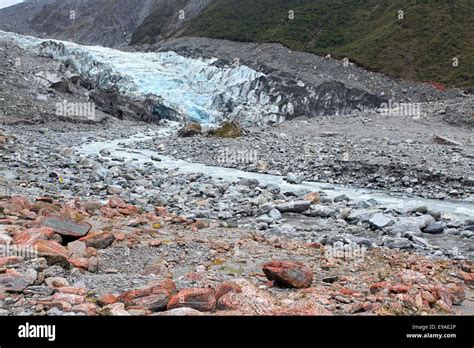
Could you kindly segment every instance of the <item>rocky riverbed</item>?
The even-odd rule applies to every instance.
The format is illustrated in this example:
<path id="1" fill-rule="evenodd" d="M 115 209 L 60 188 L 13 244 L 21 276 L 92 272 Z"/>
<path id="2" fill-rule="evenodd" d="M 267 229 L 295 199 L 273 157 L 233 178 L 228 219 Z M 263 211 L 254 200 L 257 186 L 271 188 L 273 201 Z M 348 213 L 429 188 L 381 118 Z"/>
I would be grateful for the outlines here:
<path id="1" fill-rule="evenodd" d="M 148 124 L 130 119 L 147 120 L 146 108 L 127 100 L 111 107 L 114 118 L 97 109 L 99 118 L 58 117 L 55 104 L 64 100 L 75 104 L 88 102 L 92 92 L 84 81 L 47 57 L 35 57 L 5 42 L 0 48 L 3 60 L 0 139 L 0 244 L 7 253 L 0 255 L 0 315 L 195 315 L 210 314 L 224 315 L 435 314 L 472 314 L 472 261 L 474 257 L 474 225 L 472 179 L 472 130 L 445 122 L 450 107 L 456 109 L 455 115 L 469 115 L 472 97 L 460 96 L 423 105 L 424 117 L 385 117 L 375 112 L 294 120 L 280 124 L 245 128 L 240 137 L 229 139 L 199 135 L 188 138 L 179 138 L 175 123 Z M 412 196 L 417 205 L 406 204 L 403 196 Z M 357 187 L 366 190 L 365 194 L 352 195 Z M 28 250 L 27 255 L 18 255 L 18 250 Z M 15 55 L 21 55 L 17 66 Z"/>

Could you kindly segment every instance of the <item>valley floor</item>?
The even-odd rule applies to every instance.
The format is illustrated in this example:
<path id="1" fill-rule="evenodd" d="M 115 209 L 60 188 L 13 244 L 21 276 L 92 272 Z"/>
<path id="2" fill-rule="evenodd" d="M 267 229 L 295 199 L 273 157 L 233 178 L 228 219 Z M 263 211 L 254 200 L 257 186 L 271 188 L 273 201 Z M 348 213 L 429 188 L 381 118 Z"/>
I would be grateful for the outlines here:
<path id="1" fill-rule="evenodd" d="M 247 179 L 225 180 L 198 173 L 182 173 L 172 168 L 158 168 L 166 153 L 174 155 L 172 143 L 194 143 L 197 149 L 204 147 L 208 139 L 200 137 L 183 140 L 171 134 L 159 136 L 161 127 L 138 123 L 111 121 L 100 126 L 53 123 L 42 126 L 4 126 L 2 133 L 9 136 L 2 144 L 1 159 L 5 193 L 0 202 L 0 239 L 13 245 L 38 247 L 41 258 L 26 260 L 13 256 L 0 259 L 0 312 L 5 315 L 151 315 L 331 315 L 472 314 L 472 281 L 473 221 L 460 219 L 446 212 L 439 213 L 424 207 L 413 209 L 388 209 L 372 200 L 356 202 L 344 197 L 329 198 L 324 192 L 282 192 L 278 186 Z M 236 140 L 222 140 L 227 147 L 251 141 L 257 145 L 276 134 L 288 134 L 275 139 L 288 139 L 286 150 L 291 150 L 300 138 L 291 133 L 295 129 L 289 123 Z M 358 134 L 355 128 L 341 122 L 331 129 L 321 121 L 296 121 L 293 125 L 319 135 L 329 131 L 348 134 L 320 138 L 333 141 Z M 110 147 L 105 145 L 137 133 L 142 141 Z M 143 163 L 137 158 L 151 146 L 155 146 L 154 155 Z M 82 146 L 95 143 L 104 144 L 94 153 L 84 153 Z M 92 227 L 84 236 L 70 236 L 88 224 Z M 466 136 L 446 133 L 457 141 L 467 141 Z M 395 140 L 404 144 L 405 134 Z M 183 146 L 183 153 L 189 154 L 189 146 Z"/>

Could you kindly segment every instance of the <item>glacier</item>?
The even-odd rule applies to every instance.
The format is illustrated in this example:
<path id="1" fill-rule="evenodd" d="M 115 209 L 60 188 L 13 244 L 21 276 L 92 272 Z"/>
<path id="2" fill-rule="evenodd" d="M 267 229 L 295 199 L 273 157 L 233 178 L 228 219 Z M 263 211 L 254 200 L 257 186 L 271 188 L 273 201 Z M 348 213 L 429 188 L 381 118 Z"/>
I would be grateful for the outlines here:
<path id="1" fill-rule="evenodd" d="M 60 61 L 73 68 L 84 77 L 90 79 L 100 88 L 116 87 L 120 93 L 137 98 L 144 98 L 148 95 L 158 96 L 163 105 L 175 111 L 187 119 L 204 124 L 212 124 L 228 118 L 238 118 L 244 121 L 266 118 L 277 120 L 280 109 L 277 105 L 273 105 L 268 94 L 261 87 L 265 75 L 244 65 L 217 66 L 218 59 L 191 58 L 182 56 L 172 51 L 155 53 L 129 52 L 98 46 L 86 46 L 64 41 L 36 38 L 13 33 L 0 31 L 0 41 L 10 40 L 22 48 L 40 55 L 46 55 Z"/>

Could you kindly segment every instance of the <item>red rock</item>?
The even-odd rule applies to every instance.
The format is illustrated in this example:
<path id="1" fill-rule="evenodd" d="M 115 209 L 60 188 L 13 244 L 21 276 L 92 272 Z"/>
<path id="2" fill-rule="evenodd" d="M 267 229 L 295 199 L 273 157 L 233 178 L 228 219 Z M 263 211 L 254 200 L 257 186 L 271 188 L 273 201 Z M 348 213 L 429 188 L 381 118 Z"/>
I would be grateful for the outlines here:
<path id="1" fill-rule="evenodd" d="M 38 215 L 34 212 L 27 209 L 23 209 L 20 213 L 20 217 L 27 220 L 35 220 L 37 216 Z"/>
<path id="2" fill-rule="evenodd" d="M 234 292 L 238 293 L 241 292 L 241 288 L 236 284 L 231 282 L 225 282 L 227 283 L 222 283 L 218 288 L 215 295 L 217 301 L 219 301 L 220 298 L 230 292 Z"/>
<path id="3" fill-rule="evenodd" d="M 9 225 L 14 224 L 18 221 L 18 217 L 10 217 L 12 216 L 3 219 L 0 219 L 0 224 L 3 225 Z"/>
<path id="4" fill-rule="evenodd" d="M 385 290 L 389 288 L 390 284 L 389 282 L 383 281 L 385 282 L 381 282 L 373 284 L 370 287 L 370 291 L 372 294 L 376 294 L 377 293 Z"/>
<path id="5" fill-rule="evenodd" d="M 19 263 L 23 261 L 23 257 L 17 256 L 6 256 L 8 257 L 0 258 L 0 267 L 4 267 L 14 265 Z"/>
<path id="6" fill-rule="evenodd" d="M 270 312 L 278 310 L 277 301 L 271 294 L 258 288 L 246 280 L 242 279 L 239 279 L 233 282 L 240 287 L 241 292 L 229 292 L 220 298 L 218 304 L 218 309 L 226 311 L 234 311 L 238 310 L 241 314 L 248 315 L 264 315 Z"/>
<path id="7" fill-rule="evenodd" d="M 87 289 L 74 287 L 65 286 L 63 287 L 59 287 L 57 290 L 57 292 L 64 294 L 70 294 L 82 296 L 85 296 L 87 292 L 86 290 Z"/>
<path id="8" fill-rule="evenodd" d="M 298 262 L 286 261 L 273 261 L 264 265 L 262 269 L 268 279 L 276 281 L 279 285 L 292 287 L 297 288 L 308 288 L 311 284 L 313 280 L 313 274 L 311 270 L 302 264 Z"/>
<path id="9" fill-rule="evenodd" d="M 92 303 L 88 302 L 80 304 L 79 304 L 72 307 L 71 310 L 73 312 L 83 313 L 88 316 L 92 316 L 97 315 L 97 306 Z"/>
<path id="10" fill-rule="evenodd" d="M 155 312 L 166 310 L 170 299 L 169 293 L 165 289 L 159 290 L 161 291 L 156 291 L 151 295 L 146 296 L 137 298 L 131 301 L 131 305 L 141 307 L 149 310 Z"/>
<path id="11" fill-rule="evenodd" d="M 136 298 L 148 296 L 154 294 L 160 294 L 164 289 L 171 298 L 176 292 L 176 287 L 173 281 L 168 279 L 161 282 L 150 284 L 149 286 L 138 289 L 130 290 L 123 293 L 118 297 L 118 301 L 123 302 L 127 304 L 131 303 Z"/>
<path id="12" fill-rule="evenodd" d="M 47 227 L 51 228 L 54 232 L 63 236 L 79 237 L 83 237 L 90 231 L 93 226 L 86 222 L 77 222 L 74 220 L 56 216 L 44 216 L 40 222 L 41 226 Z"/>
<path id="13" fill-rule="evenodd" d="M 405 285 L 401 284 L 395 284 L 397 285 L 390 286 L 389 291 L 393 293 L 399 294 L 400 293 L 408 293 L 409 289 L 409 287 Z"/>
<path id="14" fill-rule="evenodd" d="M 163 207 L 155 207 L 155 212 L 156 212 L 158 216 L 163 217 L 168 215 L 169 214 L 167 210 L 167 208 Z"/>
<path id="15" fill-rule="evenodd" d="M 214 291 L 210 288 L 190 288 L 188 289 L 183 289 L 176 295 L 171 299 L 168 305 L 168 310 L 182 307 L 186 307 L 190 308 L 195 309 L 202 312 L 206 312 L 214 310 L 216 306 L 216 301 Z"/>
<path id="16" fill-rule="evenodd" d="M 121 232 L 117 232 L 113 234 L 115 235 L 114 236 L 117 241 L 122 241 L 126 239 L 126 237 L 125 233 Z"/>
<path id="17" fill-rule="evenodd" d="M 136 214 L 138 213 L 138 209 L 136 206 L 130 205 L 128 205 L 124 208 L 118 208 L 117 211 L 123 215 L 129 216 L 130 215 Z"/>
<path id="18" fill-rule="evenodd" d="M 161 245 L 163 243 L 159 240 L 153 240 L 149 242 L 149 245 L 153 247 L 157 247 Z"/>
<path id="19" fill-rule="evenodd" d="M 320 194 L 317 192 L 312 192 L 308 194 L 304 197 L 305 202 L 306 201 L 310 201 L 313 204 L 319 204 L 320 202 Z"/>
<path id="20" fill-rule="evenodd" d="M 13 237 L 12 242 L 17 245 L 26 246 L 33 246 L 40 240 L 46 240 L 52 237 L 54 233 L 51 228 L 43 227 L 41 228 L 31 228 L 17 234 Z"/>
<path id="21" fill-rule="evenodd" d="M 14 197 L 11 199 L 11 203 L 16 206 L 17 206 L 22 209 L 28 209 L 31 207 L 31 203 L 24 197 Z"/>
<path id="22" fill-rule="evenodd" d="M 98 299 L 97 303 L 102 306 L 106 306 L 117 302 L 118 300 L 116 296 L 110 293 L 104 293 L 106 294 L 102 294 Z"/>
<path id="23" fill-rule="evenodd" d="M 58 243 L 51 241 L 39 240 L 35 245 L 38 251 L 39 255 L 45 257 L 49 256 L 58 257 L 66 259 L 68 259 L 70 255 L 69 251 Z"/>
<path id="24" fill-rule="evenodd" d="M 434 295 L 427 291 L 422 291 L 421 294 L 422 299 L 430 304 L 434 304 L 436 301 L 436 297 Z"/>
<path id="25" fill-rule="evenodd" d="M 72 266 L 82 269 L 87 270 L 88 268 L 89 263 L 89 259 L 85 258 L 69 258 L 68 260 Z"/>
<path id="26" fill-rule="evenodd" d="M 87 247 L 92 247 L 96 249 L 104 249 L 111 245 L 115 240 L 115 236 L 112 233 L 105 231 L 101 232 L 96 232 L 92 233 L 87 236 L 80 239 L 80 241 L 84 242 L 85 243 Z"/>
<path id="27" fill-rule="evenodd" d="M 92 247 L 87 247 L 86 250 L 86 257 L 90 258 L 91 257 L 97 256 L 98 252 L 96 251 L 98 250 Z"/>
<path id="28" fill-rule="evenodd" d="M 73 294 L 63 293 L 56 293 L 52 296 L 51 301 L 54 302 L 66 302 L 71 304 L 72 305 L 80 304 L 85 302 L 85 300 L 84 296 L 77 295 Z"/>
<path id="29" fill-rule="evenodd" d="M 58 288 L 65 287 L 69 286 L 69 285 L 68 281 L 64 278 L 60 277 L 50 277 L 45 279 L 45 284 L 49 287 L 54 288 Z"/>
<path id="30" fill-rule="evenodd" d="M 160 287 L 167 290 L 170 296 L 173 296 L 177 294 L 178 293 L 176 285 L 173 280 L 169 279 L 166 279 L 159 283 L 159 285 Z"/>
<path id="31" fill-rule="evenodd" d="M 45 196 L 41 197 L 37 197 L 36 200 L 38 202 L 44 202 L 52 204 L 53 203 L 53 199 L 52 197 L 48 197 Z"/>
<path id="32" fill-rule="evenodd" d="M 464 290 L 462 286 L 455 284 L 450 284 L 446 286 L 437 286 L 432 288 L 431 292 L 436 300 L 442 300 L 449 305 L 452 304 L 459 304 L 463 302 L 466 298 Z"/>
<path id="33" fill-rule="evenodd" d="M 119 197 L 112 197 L 108 202 L 108 206 L 113 209 L 119 208 L 123 208 L 127 207 L 127 205 L 125 201 Z"/>
<path id="34" fill-rule="evenodd" d="M 112 219 L 117 216 L 120 216 L 120 213 L 114 209 L 111 208 L 107 206 L 104 206 L 100 209 L 103 216 L 108 219 Z"/>
<path id="35" fill-rule="evenodd" d="M 466 298 L 465 291 L 462 285 L 456 284 L 450 284 L 446 285 L 446 288 L 449 292 L 451 296 L 451 300 L 453 304 L 458 305 L 456 304 L 461 304 Z"/>
<path id="36" fill-rule="evenodd" d="M 310 301 L 303 300 L 299 300 L 286 307 L 276 309 L 268 312 L 267 315 L 284 316 L 323 316 L 332 315 L 332 313 L 321 305 L 317 303 Z"/>
<path id="37" fill-rule="evenodd" d="M 64 301 L 53 301 L 45 300 L 41 300 L 36 302 L 37 304 L 41 304 L 42 305 L 48 309 L 55 308 L 57 308 L 63 311 L 67 312 L 71 311 L 72 307 L 73 306 L 69 303 Z"/>
<path id="38" fill-rule="evenodd" d="M 465 284 L 469 286 L 470 287 L 474 287 L 474 273 L 469 273 L 462 271 L 460 272 L 459 273 L 459 277 L 464 280 Z"/>

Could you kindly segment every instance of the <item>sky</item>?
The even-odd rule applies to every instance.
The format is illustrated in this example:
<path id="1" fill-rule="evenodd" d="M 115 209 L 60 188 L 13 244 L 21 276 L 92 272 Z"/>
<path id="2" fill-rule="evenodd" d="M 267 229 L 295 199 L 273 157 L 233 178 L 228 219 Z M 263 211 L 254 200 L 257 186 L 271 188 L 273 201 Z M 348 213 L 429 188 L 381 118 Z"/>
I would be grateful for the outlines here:
<path id="1" fill-rule="evenodd" d="M 8 7 L 18 3 L 23 2 L 23 0 L 0 0 L 0 8 Z"/>

